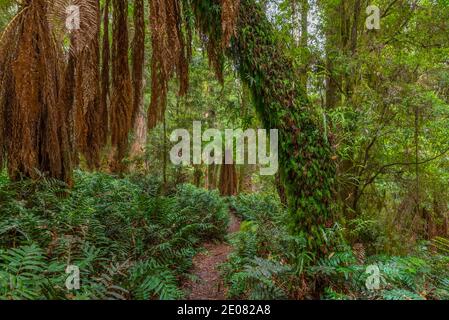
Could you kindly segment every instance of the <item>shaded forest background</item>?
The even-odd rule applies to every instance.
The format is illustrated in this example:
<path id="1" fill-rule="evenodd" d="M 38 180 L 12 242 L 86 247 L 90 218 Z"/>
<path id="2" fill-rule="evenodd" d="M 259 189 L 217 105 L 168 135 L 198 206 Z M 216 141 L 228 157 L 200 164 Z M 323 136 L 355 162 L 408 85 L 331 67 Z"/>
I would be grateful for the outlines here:
<path id="1" fill-rule="evenodd" d="M 443 0 L 347 0 L 205 1 L 183 0 L 87 1 L 0 0 L 0 138 L 2 169 L 0 188 L 0 299 L 40 298 L 61 299 L 121 298 L 132 299 L 174 299 L 186 297 L 182 283 L 189 279 L 192 260 L 204 241 L 228 239 L 235 249 L 220 269 L 229 298 L 447 299 L 449 287 L 449 140 L 449 3 Z M 200 120 L 206 128 L 278 128 L 280 132 L 280 171 L 274 176 L 259 176 L 257 165 L 211 165 L 175 166 L 169 161 L 170 133 L 177 128 L 192 129 L 192 122 Z M 82 290 L 68 295 L 63 288 L 64 267 L 70 263 L 84 266 Z M 66 5 L 81 4 L 81 30 L 70 33 L 65 29 Z M 378 265 L 382 274 L 381 289 L 373 292 L 366 288 L 366 266 Z M 367 5 L 378 5 L 381 15 L 380 30 L 368 30 L 365 25 Z M 243 220 L 239 233 L 227 238 L 228 209 Z"/>

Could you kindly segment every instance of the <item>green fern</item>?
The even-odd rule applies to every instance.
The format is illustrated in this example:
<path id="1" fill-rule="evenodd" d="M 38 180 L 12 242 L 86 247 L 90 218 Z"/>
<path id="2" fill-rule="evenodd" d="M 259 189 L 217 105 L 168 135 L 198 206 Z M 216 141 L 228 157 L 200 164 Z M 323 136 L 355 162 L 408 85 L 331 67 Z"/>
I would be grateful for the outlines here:
<path id="1" fill-rule="evenodd" d="M 32 299 L 41 298 L 40 291 L 46 280 L 44 274 L 46 270 L 45 257 L 42 249 L 33 244 L 32 245 L 15 248 L 0 252 L 0 299 Z"/>

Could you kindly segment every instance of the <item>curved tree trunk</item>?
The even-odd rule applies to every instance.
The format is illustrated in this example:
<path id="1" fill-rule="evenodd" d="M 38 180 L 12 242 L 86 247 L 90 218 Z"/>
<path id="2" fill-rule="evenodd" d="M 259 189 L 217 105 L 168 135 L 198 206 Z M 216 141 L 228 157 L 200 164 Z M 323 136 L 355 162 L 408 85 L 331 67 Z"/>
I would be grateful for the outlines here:
<path id="1" fill-rule="evenodd" d="M 281 178 L 285 185 L 292 221 L 292 226 L 295 231 L 306 234 L 312 248 L 319 243 L 322 236 L 321 227 L 331 226 L 332 221 L 330 205 L 332 196 L 332 187 L 335 174 L 335 166 L 332 160 L 332 150 L 327 136 L 315 119 L 320 120 L 310 105 L 299 81 L 295 75 L 292 61 L 284 54 L 285 50 L 276 40 L 272 26 L 259 6 L 252 0 L 242 0 L 237 28 L 237 37 L 234 44 L 235 58 L 239 66 L 242 79 L 252 79 L 248 84 L 253 93 L 257 110 L 266 128 L 277 128 L 279 132 L 279 158 L 281 170 Z"/>
<path id="2" fill-rule="evenodd" d="M 239 70 L 241 77 L 252 91 L 257 111 L 263 122 L 265 128 L 275 128 L 279 130 L 279 155 L 281 179 L 285 186 L 290 211 L 292 231 L 304 235 L 308 240 L 308 248 L 319 253 L 326 250 L 322 245 L 323 229 L 332 225 L 331 204 L 335 174 L 335 164 L 332 159 L 333 151 L 326 132 L 326 128 L 322 128 L 323 116 L 316 113 L 310 105 L 299 80 L 295 75 L 293 64 L 282 45 L 276 38 L 274 30 L 261 6 L 254 0 L 241 0 L 235 34 L 228 55 L 233 59 Z M 220 15 L 215 8 L 217 0 L 197 0 L 192 2 L 196 16 L 203 33 L 208 34 L 210 39 L 221 35 Z"/>
<path id="3" fill-rule="evenodd" d="M 130 169 L 134 170 L 142 166 L 144 162 L 145 149 L 147 138 L 147 128 L 146 113 L 144 105 L 144 90 L 146 82 L 144 77 L 145 55 L 145 36 L 144 1 L 142 0 L 135 1 L 134 16 L 134 24 L 135 32 L 132 47 L 133 63 L 132 67 L 133 89 L 133 108 L 132 119 L 134 134 L 134 140 L 132 143 L 129 154 L 130 158 L 134 161 Z"/>

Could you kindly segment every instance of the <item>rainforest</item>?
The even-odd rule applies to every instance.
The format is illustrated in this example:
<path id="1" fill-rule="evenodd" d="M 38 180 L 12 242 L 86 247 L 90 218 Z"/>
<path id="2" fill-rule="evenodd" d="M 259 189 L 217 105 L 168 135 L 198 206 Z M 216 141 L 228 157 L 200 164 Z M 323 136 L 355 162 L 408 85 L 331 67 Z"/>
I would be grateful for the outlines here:
<path id="1" fill-rule="evenodd" d="M 260 300 L 449 300 L 449 1 L 437 0 L 0 0 L 0 300 L 259 300 L 254 304 L 231 306 L 243 312 L 252 306 L 271 313 L 270 305 Z M 181 312 L 215 313 L 211 306 L 182 303 Z"/>

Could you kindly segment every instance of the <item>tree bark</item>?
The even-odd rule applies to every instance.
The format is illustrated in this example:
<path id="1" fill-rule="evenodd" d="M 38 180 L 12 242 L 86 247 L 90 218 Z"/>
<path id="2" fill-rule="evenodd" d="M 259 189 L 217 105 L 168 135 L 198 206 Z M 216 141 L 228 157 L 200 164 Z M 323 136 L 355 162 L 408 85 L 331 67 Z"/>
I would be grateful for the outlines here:
<path id="1" fill-rule="evenodd" d="M 235 163 L 229 164 L 224 164 L 225 154 L 223 157 L 223 164 L 221 165 L 220 178 L 220 183 L 219 188 L 221 196 L 231 196 L 237 194 L 237 176 Z M 226 149 L 226 153 L 233 152 Z"/>

